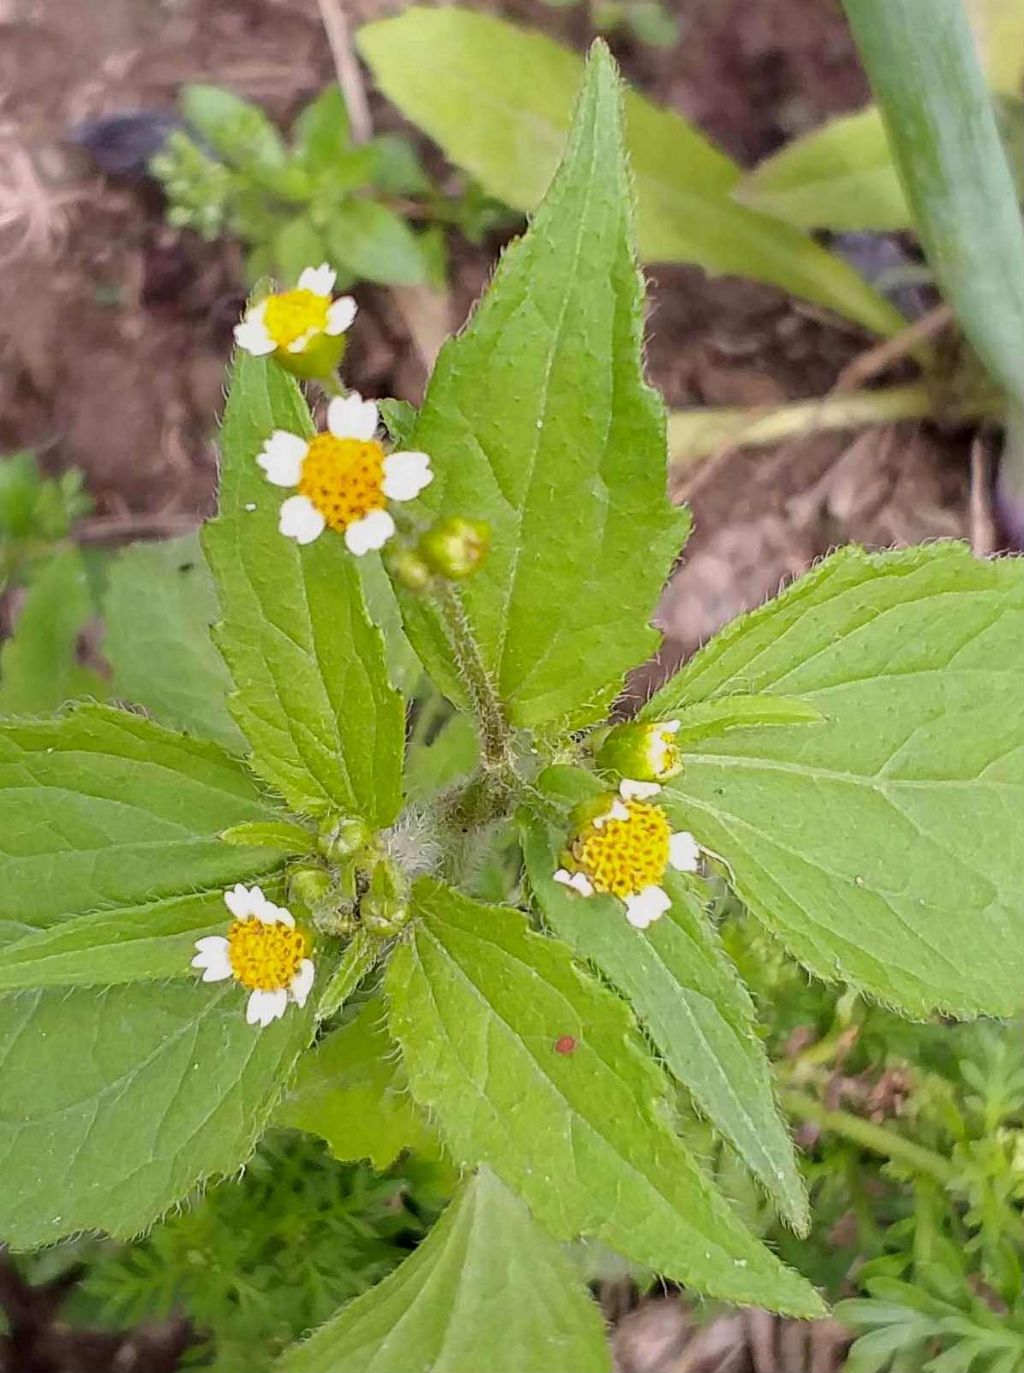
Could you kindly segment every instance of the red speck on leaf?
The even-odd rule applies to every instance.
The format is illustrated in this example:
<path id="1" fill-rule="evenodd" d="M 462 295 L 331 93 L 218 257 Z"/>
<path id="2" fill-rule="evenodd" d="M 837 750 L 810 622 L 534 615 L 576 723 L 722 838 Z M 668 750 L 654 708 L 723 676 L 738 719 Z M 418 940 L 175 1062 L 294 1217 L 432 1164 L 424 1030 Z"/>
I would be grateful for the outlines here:
<path id="1" fill-rule="evenodd" d="M 557 1040 L 554 1047 L 556 1052 L 563 1055 L 568 1055 L 574 1052 L 577 1045 L 577 1041 L 572 1035 L 564 1035 Z"/>

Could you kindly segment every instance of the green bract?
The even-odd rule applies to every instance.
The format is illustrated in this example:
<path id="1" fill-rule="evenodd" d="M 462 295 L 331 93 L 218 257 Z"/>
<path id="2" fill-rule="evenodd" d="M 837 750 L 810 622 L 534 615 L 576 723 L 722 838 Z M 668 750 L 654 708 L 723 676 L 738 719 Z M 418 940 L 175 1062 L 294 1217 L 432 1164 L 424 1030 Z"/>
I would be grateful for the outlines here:
<path id="1" fill-rule="evenodd" d="M 703 1294 L 810 1317 L 824 1310 L 814 1288 L 766 1247 L 708 1175 L 690 1107 L 706 1119 L 794 1229 L 807 1227 L 807 1197 L 748 993 L 715 927 L 705 862 L 814 974 L 843 979 L 906 1011 L 1008 1014 L 1024 1007 L 1024 691 L 1024 570 L 1017 560 L 980 562 L 954 543 L 888 554 L 841 551 L 760 610 L 728 627 L 641 708 L 640 719 L 668 724 L 682 762 L 660 792 L 621 775 L 643 730 L 621 731 L 603 755 L 609 714 L 629 672 L 657 647 L 649 617 L 689 527 L 665 497 L 665 413 L 642 375 L 643 292 L 632 245 L 632 202 L 615 66 L 600 44 L 591 58 L 561 166 L 526 235 L 508 251 L 468 329 L 444 347 L 421 409 L 385 406 L 395 440 L 429 454 L 436 476 L 397 529 L 388 559 L 356 559 L 331 530 L 302 548 L 278 532 L 280 497 L 255 462 L 273 430 L 313 431 L 300 387 L 270 359 L 237 358 L 224 420 L 219 514 L 197 543 L 127 551 L 113 567 L 105 602 L 114 707 L 83 703 L 53 718 L 0 720 L 0 1069 L 2 1081 L 0 1240 L 34 1246 L 86 1229 L 131 1236 L 201 1186 L 244 1166 L 267 1123 L 322 1135 L 335 1155 L 387 1167 L 406 1149 L 464 1170 L 448 1210 L 412 1258 L 284 1357 L 286 1373 L 607 1370 L 600 1318 L 561 1246 L 585 1237 Z M 196 938 L 217 942 L 229 925 L 224 893 L 238 884 L 287 909 L 316 970 L 309 1003 L 261 1029 L 246 1024 L 238 985 L 204 986 L 190 965 Z M 36 584 L 34 613 L 53 628 L 46 654 L 17 639 L 3 653 L 7 709 L 51 707 L 100 687 L 71 669 L 73 635 L 91 607 L 76 554 L 60 554 Z M 647 818 L 646 886 L 667 908 L 644 919 L 583 870 L 578 804 L 592 840 Z M 490 534 L 486 557 L 410 578 L 399 554 L 470 523 Z M 307 171 L 329 166 L 337 151 L 337 95 L 303 116 L 298 146 Z M 724 198 L 734 173 L 700 144 L 723 205 L 693 228 L 764 226 Z M 250 121 L 242 155 L 269 176 L 284 156 L 270 130 Z M 560 107 L 522 202 L 534 202 L 569 115 Z M 206 93 L 192 112 L 214 130 L 237 109 Z M 821 285 L 834 261 L 797 235 L 802 263 Z M 640 167 L 648 234 L 658 176 Z M 385 24 L 367 42 L 379 68 L 393 29 Z M 442 11 L 396 25 L 458 24 Z M 400 258 L 397 237 L 374 246 Z"/>

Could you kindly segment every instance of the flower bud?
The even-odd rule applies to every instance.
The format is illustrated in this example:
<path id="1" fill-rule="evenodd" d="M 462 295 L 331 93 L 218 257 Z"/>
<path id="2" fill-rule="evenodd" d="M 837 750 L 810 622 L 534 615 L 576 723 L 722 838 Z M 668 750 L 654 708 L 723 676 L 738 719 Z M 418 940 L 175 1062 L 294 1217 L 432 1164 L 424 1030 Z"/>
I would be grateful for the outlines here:
<path id="1" fill-rule="evenodd" d="M 275 362 L 298 379 L 323 381 L 334 378 L 344 355 L 346 347 L 346 338 L 344 334 L 333 336 L 321 333 L 300 352 L 293 352 L 279 347 L 272 355 Z"/>
<path id="2" fill-rule="evenodd" d="M 390 862 L 382 861 L 375 868 L 371 877 L 369 889 L 360 902 L 360 920 L 367 931 L 380 937 L 389 937 L 399 932 L 409 920 L 411 913 L 408 900 L 408 884 L 400 873 Z"/>
<path id="3" fill-rule="evenodd" d="M 328 895 L 331 889 L 331 877 L 323 868 L 303 866 L 292 870 L 288 878 L 289 892 L 289 900 L 294 904 L 304 907 L 309 911 L 315 911 Z"/>
<path id="4" fill-rule="evenodd" d="M 318 843 L 320 851 L 328 860 L 337 862 L 350 857 L 368 845 L 372 834 L 364 821 L 354 817 L 332 815 L 326 818 L 321 825 Z"/>
<path id="5" fill-rule="evenodd" d="M 635 722 L 612 727 L 597 748 L 595 756 L 599 767 L 615 772 L 620 776 L 643 782 L 663 782 L 682 772 L 682 759 L 674 737 L 680 727 L 677 719 L 657 723 Z"/>
<path id="6" fill-rule="evenodd" d="M 437 521 L 419 540 L 418 551 L 427 565 L 438 574 L 453 580 L 461 580 L 473 574 L 482 563 L 490 547 L 490 527 L 486 522 L 467 519 L 460 516 L 450 516 Z"/>
<path id="7" fill-rule="evenodd" d="M 406 547 L 394 547 L 385 554 L 386 565 L 393 578 L 410 591 L 417 592 L 423 591 L 431 582 L 433 574 L 432 570 L 416 550 Z"/>

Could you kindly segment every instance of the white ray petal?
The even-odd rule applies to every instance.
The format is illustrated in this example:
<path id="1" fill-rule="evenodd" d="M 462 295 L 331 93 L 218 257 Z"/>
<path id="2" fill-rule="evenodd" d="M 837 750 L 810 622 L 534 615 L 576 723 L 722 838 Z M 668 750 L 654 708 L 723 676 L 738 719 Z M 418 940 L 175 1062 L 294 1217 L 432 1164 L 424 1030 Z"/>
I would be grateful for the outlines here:
<path id="1" fill-rule="evenodd" d="M 247 1004 L 246 1023 L 263 1027 L 284 1014 L 288 1003 L 288 994 L 285 988 L 271 990 L 255 990 L 251 993 Z"/>
<path id="2" fill-rule="evenodd" d="M 279 516 L 279 531 L 286 536 L 292 538 L 301 545 L 312 543 L 323 531 L 326 524 L 325 518 L 306 496 L 298 495 L 289 498 L 282 503 Z"/>
<path id="3" fill-rule="evenodd" d="M 583 872 L 572 872 L 560 867 L 553 875 L 553 880 L 574 890 L 585 897 L 593 896 L 594 890 L 593 885 Z"/>
<path id="4" fill-rule="evenodd" d="M 328 406 L 327 419 L 328 429 L 335 438 L 368 441 L 374 438 L 379 424 L 378 406 L 372 401 L 364 401 L 358 393 L 353 392 L 346 396 L 333 398 Z"/>
<path id="5" fill-rule="evenodd" d="M 688 832 L 683 831 L 674 833 L 670 836 L 669 845 L 669 861 L 672 867 L 681 872 L 696 872 L 699 866 L 700 856 L 700 848 L 694 836 Z"/>
<path id="6" fill-rule="evenodd" d="M 647 800 L 658 794 L 662 788 L 656 783 L 632 780 L 623 778 L 620 782 L 619 792 L 624 800 Z"/>
<path id="7" fill-rule="evenodd" d="M 336 273 L 326 262 L 317 267 L 308 267 L 303 270 L 298 279 L 297 288 L 301 290 L 307 290 L 317 295 L 328 296 L 332 293 L 336 279 Z"/>
<path id="8" fill-rule="evenodd" d="M 361 556 L 367 552 L 381 548 L 392 536 L 395 532 L 394 520 L 388 512 L 383 510 L 375 510 L 362 519 L 349 524 L 345 530 L 345 542 L 350 552 L 357 556 Z"/>
<path id="9" fill-rule="evenodd" d="M 292 999 L 300 1008 L 304 1006 L 307 1000 L 315 978 L 315 965 L 311 959 L 303 959 L 300 963 L 299 968 L 289 987 L 289 993 Z"/>
<path id="10" fill-rule="evenodd" d="M 234 336 L 237 346 L 253 355 L 260 356 L 268 354 L 275 350 L 276 344 L 267 331 L 264 322 L 266 302 L 262 302 L 247 311 L 240 323 L 234 327 Z"/>
<path id="11" fill-rule="evenodd" d="M 591 822 L 594 828 L 600 829 L 610 820 L 629 820 L 629 810 L 620 800 L 615 799 L 607 812 L 595 817 Z"/>
<path id="12" fill-rule="evenodd" d="M 300 436 L 285 430 L 274 430 L 255 460 L 270 482 L 280 487 L 293 487 L 298 485 L 304 460 L 308 451 L 308 441 Z"/>
<path id="13" fill-rule="evenodd" d="M 671 901 L 665 890 L 655 885 L 644 888 L 639 894 L 626 898 L 627 918 L 630 924 L 637 928 L 643 929 L 663 915 L 671 907 Z"/>
<path id="14" fill-rule="evenodd" d="M 426 453 L 399 451 L 386 457 L 383 464 L 384 477 L 381 488 L 390 500 L 400 501 L 413 500 L 433 479 L 429 457 Z"/>
<path id="15" fill-rule="evenodd" d="M 355 300 L 350 296 L 342 296 L 332 302 L 328 309 L 328 317 L 325 332 L 331 336 L 340 335 L 350 328 L 357 314 L 357 306 Z"/>
<path id="16" fill-rule="evenodd" d="M 224 900 L 229 912 L 237 918 L 242 919 L 246 918 L 250 913 L 251 908 L 250 889 L 243 884 L 239 883 L 224 893 Z"/>

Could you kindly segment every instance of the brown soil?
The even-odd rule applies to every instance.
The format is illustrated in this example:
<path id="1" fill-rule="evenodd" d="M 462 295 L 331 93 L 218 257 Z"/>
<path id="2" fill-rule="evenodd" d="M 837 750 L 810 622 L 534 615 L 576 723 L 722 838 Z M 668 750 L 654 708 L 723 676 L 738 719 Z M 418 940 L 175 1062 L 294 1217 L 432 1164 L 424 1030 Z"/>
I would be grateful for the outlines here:
<path id="1" fill-rule="evenodd" d="M 207 245 L 163 226 L 158 199 L 139 185 L 105 180 L 66 141 L 67 130 L 85 118 L 138 108 L 171 110 L 183 81 L 209 79 L 260 101 L 283 121 L 333 76 L 315 0 L 112 0 L 71 6 L 67 0 L 0 0 L 0 452 L 31 446 L 51 468 L 80 467 L 95 501 L 100 533 L 115 539 L 177 532 L 211 510 L 215 479 L 214 432 L 231 329 L 243 298 L 240 257 L 231 244 Z M 881 546 L 968 531 L 967 438 L 918 425 L 861 435 L 800 440 L 769 451 L 726 454 L 678 489 L 693 496 L 697 530 L 660 610 L 672 658 L 690 651 L 733 614 L 761 600 L 831 547 L 852 539 Z M 836 0 L 677 0 L 682 40 L 669 52 L 618 40 L 613 45 L 630 79 L 691 117 L 746 164 L 828 115 L 861 104 L 866 92 Z M 733 279 L 709 280 L 695 268 L 656 268 L 651 275 L 649 369 L 670 405 L 763 405 L 821 394 L 871 341 L 845 324 L 795 304 L 774 290 Z M 403 313 L 385 291 L 359 290 L 362 313 L 350 356 L 352 382 L 368 392 L 418 399 L 425 375 Z M 585 8 L 550 8 L 537 0 L 479 0 L 581 47 L 592 37 Z M 447 324 L 458 325 L 486 280 L 494 252 L 458 246 Z M 400 0 L 341 0 L 355 21 L 402 8 Z M 396 127 L 397 116 L 375 100 L 375 118 Z"/>

